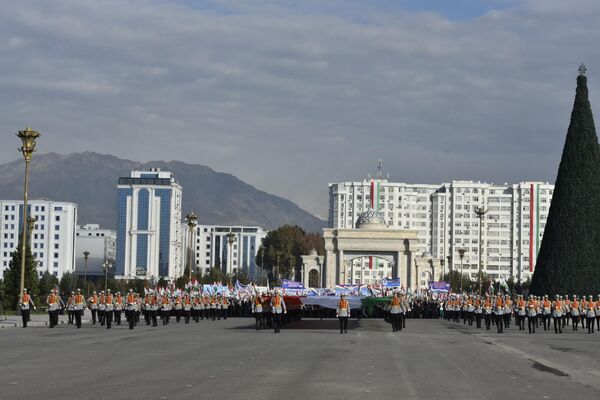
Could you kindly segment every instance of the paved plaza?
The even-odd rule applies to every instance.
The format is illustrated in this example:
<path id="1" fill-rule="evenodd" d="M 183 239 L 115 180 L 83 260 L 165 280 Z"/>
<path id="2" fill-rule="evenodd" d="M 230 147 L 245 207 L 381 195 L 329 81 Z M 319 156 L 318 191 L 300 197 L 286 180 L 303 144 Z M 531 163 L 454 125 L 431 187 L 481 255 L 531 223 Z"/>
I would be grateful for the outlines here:
<path id="1" fill-rule="evenodd" d="M 394 334 L 383 320 L 351 320 L 348 334 L 339 335 L 336 320 L 303 320 L 287 326 L 277 335 L 269 331 L 254 331 L 252 319 L 230 319 L 187 325 L 182 323 L 152 328 L 142 325 L 131 331 L 124 325 L 108 330 L 88 323 L 78 330 L 70 325 L 60 325 L 53 329 L 40 326 L 0 329 L 0 386 L 2 399 L 181 399 L 389 399 L 393 398 L 406 399 L 591 399 L 600 397 L 600 334 L 573 333 L 569 326 L 562 335 L 542 332 L 535 335 L 519 332 L 512 327 L 503 335 L 439 320 L 407 320 L 407 329 Z"/>

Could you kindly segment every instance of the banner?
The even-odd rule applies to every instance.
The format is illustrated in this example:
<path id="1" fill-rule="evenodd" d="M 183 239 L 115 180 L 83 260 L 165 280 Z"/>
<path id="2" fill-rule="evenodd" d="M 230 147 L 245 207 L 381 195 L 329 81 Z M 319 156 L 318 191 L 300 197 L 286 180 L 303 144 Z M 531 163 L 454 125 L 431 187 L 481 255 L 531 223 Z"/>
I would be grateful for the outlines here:
<path id="1" fill-rule="evenodd" d="M 431 291 L 442 292 L 449 292 L 451 287 L 449 283 L 444 281 L 441 281 L 437 282 L 431 282 L 429 283 L 429 287 Z"/>
<path id="2" fill-rule="evenodd" d="M 286 279 L 283 279 L 283 281 L 282 288 L 286 289 L 297 290 L 304 290 L 305 288 L 303 284 L 303 283 Z"/>
<path id="3" fill-rule="evenodd" d="M 400 278 L 389 279 L 385 278 L 382 281 L 382 285 L 387 288 L 401 287 L 400 286 Z"/>

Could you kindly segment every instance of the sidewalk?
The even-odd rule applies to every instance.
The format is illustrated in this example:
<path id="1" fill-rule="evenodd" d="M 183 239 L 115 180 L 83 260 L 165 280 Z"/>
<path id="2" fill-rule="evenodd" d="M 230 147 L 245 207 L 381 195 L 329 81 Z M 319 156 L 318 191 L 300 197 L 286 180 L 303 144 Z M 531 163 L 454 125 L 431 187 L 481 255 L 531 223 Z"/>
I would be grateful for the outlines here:
<path id="1" fill-rule="evenodd" d="M 22 320 L 21 316 L 16 316 L 12 311 L 11 314 L 0 315 L 0 328 L 7 328 L 22 327 Z M 31 321 L 28 322 L 28 327 L 33 327 L 48 326 L 48 318 L 49 318 L 47 314 L 35 314 L 30 317 Z M 68 320 L 68 315 L 59 315 L 59 324 L 67 324 Z M 88 311 L 82 319 L 82 324 L 90 323 L 92 319 L 88 319 L 90 315 Z"/>

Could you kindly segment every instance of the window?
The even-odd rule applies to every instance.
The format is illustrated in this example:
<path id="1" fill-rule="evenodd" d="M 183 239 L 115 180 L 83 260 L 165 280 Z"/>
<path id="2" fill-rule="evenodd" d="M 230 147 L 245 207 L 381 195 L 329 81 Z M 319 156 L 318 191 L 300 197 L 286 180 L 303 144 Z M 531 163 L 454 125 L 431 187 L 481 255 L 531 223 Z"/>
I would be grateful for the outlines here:
<path id="1" fill-rule="evenodd" d="M 59 258 L 59 253 L 54 253 L 54 258 Z"/>
<path id="2" fill-rule="evenodd" d="M 59 244 L 57 243 L 55 244 L 54 245 L 54 249 L 59 249 Z"/>
<path id="3" fill-rule="evenodd" d="M 59 235 L 57 234 L 55 234 L 54 237 L 55 240 L 59 240 Z"/>
<path id="4" fill-rule="evenodd" d="M 55 216 L 55 221 L 58 222 L 60 221 L 60 216 Z"/>

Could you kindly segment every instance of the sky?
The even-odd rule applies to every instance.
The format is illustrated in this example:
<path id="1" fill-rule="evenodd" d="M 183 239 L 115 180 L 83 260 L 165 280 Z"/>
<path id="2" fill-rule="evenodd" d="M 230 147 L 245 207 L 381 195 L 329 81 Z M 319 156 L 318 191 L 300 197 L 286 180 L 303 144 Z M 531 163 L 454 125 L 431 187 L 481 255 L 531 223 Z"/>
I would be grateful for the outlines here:
<path id="1" fill-rule="evenodd" d="M 174 160 L 207 165 L 218 171 L 231 173 L 260 189 L 289 199 L 316 215 L 327 218 L 328 182 L 360 181 L 376 173 L 378 158 L 392 181 L 412 183 L 438 183 L 461 180 L 514 183 L 527 180 L 554 182 L 572 107 L 579 63 L 587 64 L 591 106 L 600 106 L 600 23 L 600 0 L 295 0 L 210 1 L 108 0 L 26 1 L 3 1 L 0 25 L 0 163 L 18 159 L 19 140 L 13 134 L 28 124 L 42 133 L 38 145 L 39 153 L 96 151 L 139 161 Z"/>

